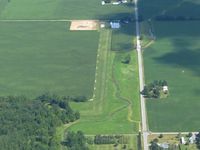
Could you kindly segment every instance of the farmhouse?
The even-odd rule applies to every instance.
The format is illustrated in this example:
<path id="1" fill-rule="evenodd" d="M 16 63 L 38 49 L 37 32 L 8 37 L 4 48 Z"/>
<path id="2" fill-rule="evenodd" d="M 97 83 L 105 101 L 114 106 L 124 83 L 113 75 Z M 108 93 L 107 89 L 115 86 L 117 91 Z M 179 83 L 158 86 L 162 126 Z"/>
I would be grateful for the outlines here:
<path id="1" fill-rule="evenodd" d="M 113 21 L 115 22 L 110 22 L 110 25 L 112 29 L 116 29 L 120 28 L 121 25 L 120 25 L 119 21 Z"/>
<path id="2" fill-rule="evenodd" d="M 196 135 L 194 134 L 192 134 L 192 135 L 189 139 L 190 144 L 194 144 L 196 139 Z"/>

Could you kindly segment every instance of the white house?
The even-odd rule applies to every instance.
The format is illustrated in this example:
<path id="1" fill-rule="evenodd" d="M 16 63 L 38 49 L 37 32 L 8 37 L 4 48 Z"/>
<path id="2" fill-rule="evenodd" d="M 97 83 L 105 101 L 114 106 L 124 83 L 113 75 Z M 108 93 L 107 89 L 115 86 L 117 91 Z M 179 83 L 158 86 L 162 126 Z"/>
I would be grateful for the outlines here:
<path id="1" fill-rule="evenodd" d="M 196 139 L 196 135 L 194 134 L 192 134 L 192 135 L 189 139 L 190 144 L 194 144 Z"/>

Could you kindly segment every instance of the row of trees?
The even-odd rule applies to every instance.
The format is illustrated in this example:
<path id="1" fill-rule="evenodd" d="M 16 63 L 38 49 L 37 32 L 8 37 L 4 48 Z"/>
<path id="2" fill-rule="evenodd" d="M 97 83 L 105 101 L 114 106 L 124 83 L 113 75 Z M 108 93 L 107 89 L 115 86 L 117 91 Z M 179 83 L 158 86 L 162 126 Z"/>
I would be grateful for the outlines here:
<path id="1" fill-rule="evenodd" d="M 56 131 L 56 128 L 64 123 L 72 122 L 80 118 L 79 112 L 72 110 L 70 106 L 67 101 L 55 95 L 51 95 L 45 96 L 43 95 L 38 97 L 33 100 L 26 97 L 20 96 L 15 97 L 15 96 L 4 97 L 0 97 L 0 148 L 3 150 L 58 150 L 59 141 L 56 141 L 55 135 Z"/>
<path id="2" fill-rule="evenodd" d="M 127 144 L 129 139 L 127 138 L 129 137 L 125 137 L 122 135 L 96 135 L 94 138 L 94 143 L 97 144 Z"/>
<path id="3" fill-rule="evenodd" d="M 122 59 L 121 62 L 125 64 L 129 64 L 131 60 L 131 56 L 128 52 L 128 54 L 125 54 Z"/>
<path id="4" fill-rule="evenodd" d="M 68 150 L 88 150 L 89 148 L 87 146 L 87 141 L 85 136 L 83 132 L 82 131 L 72 132 L 74 131 L 69 131 L 68 130 L 67 135 L 63 143 L 64 146 L 67 146 Z"/>
<path id="5" fill-rule="evenodd" d="M 63 99 L 65 101 L 82 102 L 84 102 L 88 101 L 88 98 L 85 96 L 64 96 L 59 98 Z M 59 96 L 48 94 L 50 93 L 46 93 L 38 97 L 40 99 L 52 99 L 52 95 L 53 97 L 57 97 Z"/>
<path id="6" fill-rule="evenodd" d="M 163 86 L 167 86 L 168 85 L 167 81 L 163 80 L 155 80 L 155 81 L 149 84 L 145 85 L 143 90 L 142 93 L 146 98 L 160 98 L 161 93 L 163 89 Z"/>

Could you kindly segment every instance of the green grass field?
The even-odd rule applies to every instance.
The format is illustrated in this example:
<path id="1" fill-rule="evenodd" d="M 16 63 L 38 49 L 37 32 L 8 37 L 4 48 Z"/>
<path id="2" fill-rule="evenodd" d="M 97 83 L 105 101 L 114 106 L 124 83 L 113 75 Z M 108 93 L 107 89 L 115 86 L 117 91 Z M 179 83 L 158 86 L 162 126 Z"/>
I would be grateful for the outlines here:
<path id="1" fill-rule="evenodd" d="M 79 0 L 56 0 L 58 1 L 52 0 L 33 0 L 35 1 L 29 0 L 9 0 L 9 2 L 5 4 L 5 0 L 1 0 L 0 5 L 1 5 L 2 4 L 6 5 L 6 7 L 2 7 L 0 6 L 0 17 L 2 19 L 118 19 L 124 17 L 128 15 L 133 16 L 132 12 L 133 10 L 132 4 L 125 4 L 117 6 L 110 5 L 106 5 L 102 6 L 100 0 L 88 0 L 84 2 L 85 1 Z"/>
<path id="2" fill-rule="evenodd" d="M 169 87 L 169 97 L 165 99 L 158 99 L 160 100 L 151 99 L 147 100 L 148 121 L 149 121 L 150 130 L 155 131 L 199 131 L 200 122 L 199 118 L 200 108 L 199 110 L 200 104 L 199 100 L 200 94 L 200 88 L 199 84 L 200 78 L 200 50 L 200 46 L 199 42 L 200 38 L 200 32 L 199 28 L 200 22 L 191 22 L 154 22 L 154 27 L 156 36 L 156 40 L 153 45 L 148 48 L 144 50 L 144 58 L 145 72 L 146 84 L 154 80 L 164 79 L 168 81 Z"/>
<path id="3" fill-rule="evenodd" d="M 133 36 L 135 32 L 135 27 L 134 29 L 135 23 L 130 23 L 128 24 L 122 24 L 120 29 L 113 30 L 112 33 L 112 45 L 111 49 L 114 51 L 122 51 L 122 50 L 126 52 L 127 51 L 133 50 L 134 49 L 134 45 Z"/>
<path id="4" fill-rule="evenodd" d="M 137 54 L 135 51 L 129 52 L 131 54 L 132 58 L 131 64 L 125 65 L 121 63 L 121 57 L 125 54 L 117 52 L 110 51 L 111 47 L 111 30 L 103 30 L 100 32 L 99 49 L 99 54 L 97 66 L 96 79 L 97 81 L 95 85 L 96 89 L 94 93 L 95 95 L 94 100 L 89 102 L 80 104 L 72 103 L 73 108 L 80 110 L 81 116 L 80 121 L 76 124 L 70 127 L 70 130 L 81 130 L 87 134 L 104 134 L 137 133 L 139 128 L 140 118 L 139 99 L 138 90 L 138 81 L 137 58 Z M 119 39 L 124 37 L 119 35 Z"/>
<path id="5" fill-rule="evenodd" d="M 111 51 L 111 41 L 112 35 L 115 36 L 110 29 L 105 29 L 100 31 L 99 47 L 98 52 L 97 62 L 96 79 L 95 87 L 93 101 L 82 103 L 71 103 L 72 108 L 80 111 L 81 115 L 81 119 L 76 123 L 67 128 L 65 127 L 58 129 L 58 134 L 65 130 L 71 130 L 76 131 L 80 130 L 87 134 L 93 135 L 102 134 L 138 134 L 140 122 L 140 104 L 138 90 L 139 92 L 138 70 L 137 59 L 137 55 L 136 51 L 132 51 L 126 52 L 131 54 L 131 63 L 128 65 L 122 64 L 121 61 L 125 53 L 123 49 L 122 48 L 122 52 Z M 113 145 L 93 145 L 89 147 L 92 149 L 110 149 L 114 148 Z M 137 145 L 136 137 L 131 137 L 133 138 L 127 146 L 136 149 Z M 126 37 L 132 43 L 133 38 L 129 34 L 125 35 L 121 34 L 118 34 L 118 38 L 122 38 Z M 133 24 L 128 24 L 131 26 Z"/>
<path id="6" fill-rule="evenodd" d="M 96 58 L 98 45 L 99 33 L 95 31 L 72 32 L 68 30 L 70 25 L 66 22 L 26 22 L 19 23 L 13 22 L 11 23 L 0 23 L 0 65 L 1 69 L 0 78 L 0 96 L 13 95 L 37 96 L 45 92 L 54 93 L 60 95 L 83 95 L 91 97 L 93 93 L 94 79 Z"/>

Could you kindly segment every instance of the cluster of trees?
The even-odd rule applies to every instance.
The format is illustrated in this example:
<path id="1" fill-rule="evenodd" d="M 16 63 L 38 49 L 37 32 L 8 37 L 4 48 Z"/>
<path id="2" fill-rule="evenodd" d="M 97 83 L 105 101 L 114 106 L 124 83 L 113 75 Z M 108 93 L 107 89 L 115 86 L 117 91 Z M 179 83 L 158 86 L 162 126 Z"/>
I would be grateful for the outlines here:
<path id="1" fill-rule="evenodd" d="M 131 57 L 129 53 L 125 55 L 124 55 L 121 61 L 121 62 L 125 64 L 129 64 L 131 60 Z"/>
<path id="2" fill-rule="evenodd" d="M 67 146 L 68 150 L 89 150 L 87 146 L 87 141 L 85 136 L 83 132 L 81 131 L 77 131 L 76 133 L 72 131 L 68 131 L 67 134 L 67 135 L 63 143 L 63 145 Z"/>
<path id="3" fill-rule="evenodd" d="M 196 136 L 196 140 L 197 148 L 200 149 L 200 131 Z"/>
<path id="4" fill-rule="evenodd" d="M 143 95 L 148 98 L 160 98 L 161 93 L 163 89 L 163 86 L 167 86 L 167 84 L 168 86 L 167 81 L 163 80 L 155 80 L 154 82 L 144 86 L 144 88 L 142 92 Z"/>
<path id="5" fill-rule="evenodd" d="M 176 16 L 162 15 L 158 15 L 160 16 L 156 16 L 155 19 L 155 20 L 160 21 L 196 21 L 200 20 L 200 17 L 185 16 Z"/>
<path id="6" fill-rule="evenodd" d="M 64 123 L 72 122 L 80 118 L 79 112 L 73 111 L 67 101 L 55 95 L 42 95 L 33 100 L 22 96 L 18 96 L 0 97 L 0 145 L 1 149 L 6 150 L 58 150 L 59 141 L 56 140 L 55 136 L 56 128 Z"/>
<path id="7" fill-rule="evenodd" d="M 122 144 L 127 144 L 128 142 L 128 138 L 123 136 L 124 135 L 96 135 L 94 138 L 94 143 L 97 144 L 119 144 L 117 143 Z"/>
<path id="8" fill-rule="evenodd" d="M 151 143 L 150 147 L 148 148 L 151 150 L 167 150 L 164 148 L 160 147 L 158 143 L 159 143 L 159 139 L 156 138 L 152 140 Z M 169 148 L 167 149 L 172 150 L 180 150 L 181 149 L 178 145 L 174 144 L 169 144 Z"/>

